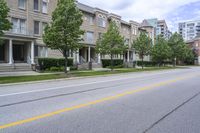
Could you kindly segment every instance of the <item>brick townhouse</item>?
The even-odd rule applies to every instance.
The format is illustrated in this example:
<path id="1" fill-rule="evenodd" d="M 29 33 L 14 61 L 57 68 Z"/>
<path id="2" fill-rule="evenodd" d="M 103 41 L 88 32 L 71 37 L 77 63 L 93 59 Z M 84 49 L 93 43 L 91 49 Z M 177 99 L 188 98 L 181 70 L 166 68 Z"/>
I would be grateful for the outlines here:
<path id="1" fill-rule="evenodd" d="M 12 66 L 15 64 L 26 64 L 27 66 L 31 66 L 31 64 L 35 64 L 38 57 L 62 57 L 62 54 L 57 50 L 52 50 L 46 47 L 47 46 L 43 43 L 42 36 L 44 28 L 51 20 L 51 15 L 55 8 L 57 4 L 57 0 L 6 0 L 7 4 L 10 9 L 9 15 L 9 19 L 13 25 L 11 30 L 5 32 L 3 39 L 5 40 L 3 45 L 0 48 L 0 65 L 5 64 L 3 65 Z M 80 42 L 84 47 L 75 52 L 70 51 L 69 57 L 74 58 L 74 62 L 79 64 L 79 65 L 90 62 L 90 61 L 97 65 L 101 64 L 101 59 L 109 57 L 105 55 L 100 55 L 95 52 L 95 47 L 97 39 L 101 37 L 103 33 L 106 32 L 109 25 L 109 21 L 112 20 L 116 22 L 119 27 L 121 34 L 125 39 L 125 43 L 131 46 L 132 41 L 139 35 L 141 24 L 134 21 L 127 22 L 123 20 L 121 16 L 111 13 L 101 9 L 88 6 L 78 2 L 77 3 L 78 8 L 82 11 L 83 15 L 83 23 L 81 27 L 85 32 L 83 37 L 84 41 Z M 135 55 L 135 51 L 130 47 L 125 55 L 125 62 L 132 62 L 137 59 L 140 59 Z M 148 29 L 145 31 L 149 33 L 153 31 Z M 123 58 L 116 54 L 115 58 Z M 143 26 L 143 31 L 145 28 Z"/>

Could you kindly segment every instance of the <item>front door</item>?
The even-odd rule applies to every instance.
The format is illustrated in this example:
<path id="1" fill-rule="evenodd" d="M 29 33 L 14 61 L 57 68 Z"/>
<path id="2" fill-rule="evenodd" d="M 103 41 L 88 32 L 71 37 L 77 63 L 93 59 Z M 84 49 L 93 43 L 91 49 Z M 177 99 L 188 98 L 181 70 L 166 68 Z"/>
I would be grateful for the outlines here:
<path id="1" fill-rule="evenodd" d="M 5 58 L 5 48 L 3 44 L 0 44 L 0 62 L 4 62 Z"/>
<path id="2" fill-rule="evenodd" d="M 15 63 L 25 62 L 24 61 L 24 45 L 20 45 L 14 44 L 13 47 L 13 58 Z"/>

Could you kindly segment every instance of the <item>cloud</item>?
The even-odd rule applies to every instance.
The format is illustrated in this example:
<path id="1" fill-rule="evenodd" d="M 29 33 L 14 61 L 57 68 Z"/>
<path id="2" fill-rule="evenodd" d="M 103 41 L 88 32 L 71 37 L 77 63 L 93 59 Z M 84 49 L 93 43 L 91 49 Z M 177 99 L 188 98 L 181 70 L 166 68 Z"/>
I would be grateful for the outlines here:
<path id="1" fill-rule="evenodd" d="M 167 0 L 163 1 L 159 0 L 108 0 L 104 1 L 100 0 L 79 0 L 79 2 L 95 7 L 101 8 L 110 12 L 120 15 L 125 21 L 133 20 L 141 22 L 143 19 L 154 18 L 162 19 L 166 19 L 170 28 L 174 30 L 174 21 L 178 21 L 182 19 L 187 18 L 187 15 L 193 14 L 191 15 L 195 18 L 192 18 L 190 15 L 190 19 L 198 18 L 200 11 L 198 7 L 200 7 L 200 0 Z M 192 15 L 196 13 L 196 16 Z"/>

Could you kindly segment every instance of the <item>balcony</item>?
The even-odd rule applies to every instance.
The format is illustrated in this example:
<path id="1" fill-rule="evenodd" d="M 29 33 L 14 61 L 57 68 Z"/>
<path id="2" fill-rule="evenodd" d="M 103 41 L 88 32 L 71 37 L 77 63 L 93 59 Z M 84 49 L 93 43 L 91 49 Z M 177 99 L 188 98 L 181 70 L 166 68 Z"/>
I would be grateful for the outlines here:
<path id="1" fill-rule="evenodd" d="M 196 26 L 196 31 L 199 32 L 200 32 L 200 25 L 198 26 Z"/>
<path id="2" fill-rule="evenodd" d="M 33 31 L 30 31 L 25 28 L 14 28 L 10 30 L 5 32 L 6 35 L 11 35 L 20 36 L 33 37 L 34 36 Z"/>

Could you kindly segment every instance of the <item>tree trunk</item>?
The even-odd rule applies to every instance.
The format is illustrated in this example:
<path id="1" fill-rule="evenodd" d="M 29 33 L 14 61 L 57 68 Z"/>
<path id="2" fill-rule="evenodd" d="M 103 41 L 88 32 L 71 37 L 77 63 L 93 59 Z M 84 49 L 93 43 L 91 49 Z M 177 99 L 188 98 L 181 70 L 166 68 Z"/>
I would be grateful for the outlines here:
<path id="1" fill-rule="evenodd" d="M 67 69 L 68 63 L 68 59 L 67 50 L 64 50 L 65 63 L 65 66 L 64 71 L 67 75 L 68 71 Z"/>
<path id="2" fill-rule="evenodd" d="M 113 71 L 113 64 L 114 66 L 113 58 L 113 54 L 111 54 L 111 71 Z"/>
<path id="3" fill-rule="evenodd" d="M 142 69 L 144 69 L 144 55 L 142 55 Z"/>
<path id="4" fill-rule="evenodd" d="M 174 62 L 173 66 L 176 67 L 176 57 L 174 58 Z"/>

